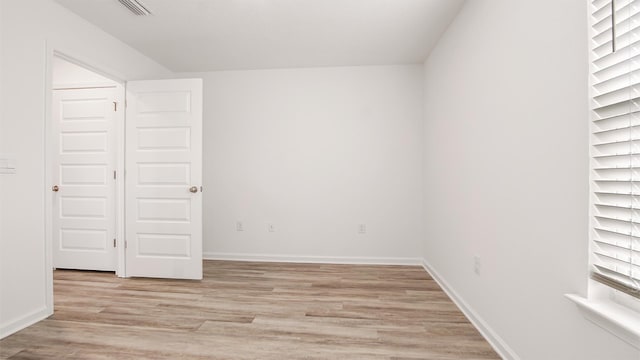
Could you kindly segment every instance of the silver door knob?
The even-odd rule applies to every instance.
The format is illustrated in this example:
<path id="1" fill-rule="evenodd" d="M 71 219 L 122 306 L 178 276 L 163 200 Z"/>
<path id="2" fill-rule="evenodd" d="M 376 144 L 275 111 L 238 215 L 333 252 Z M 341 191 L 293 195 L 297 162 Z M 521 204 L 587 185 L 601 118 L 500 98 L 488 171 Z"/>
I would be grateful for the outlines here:
<path id="1" fill-rule="evenodd" d="M 53 192 L 57 192 L 59 191 L 59 187 L 58 185 L 54 185 L 53 187 L 52 185 L 52 190 Z"/>
<path id="2" fill-rule="evenodd" d="M 196 186 L 191 186 L 193 187 L 190 187 L 189 191 L 192 193 L 197 193 L 198 189 Z"/>

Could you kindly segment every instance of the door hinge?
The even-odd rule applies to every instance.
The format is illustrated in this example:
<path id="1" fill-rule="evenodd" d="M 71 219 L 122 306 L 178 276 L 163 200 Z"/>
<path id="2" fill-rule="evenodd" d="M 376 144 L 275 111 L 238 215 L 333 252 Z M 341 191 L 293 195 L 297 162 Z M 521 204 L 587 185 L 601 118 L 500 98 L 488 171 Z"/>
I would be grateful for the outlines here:
<path id="1" fill-rule="evenodd" d="M 113 240 L 113 247 L 115 248 L 117 245 L 115 237 Z"/>
<path id="2" fill-rule="evenodd" d="M 128 245 L 128 243 L 125 239 L 124 244 L 125 249 L 127 249 Z"/>
<path id="3" fill-rule="evenodd" d="M 113 178 L 115 181 L 116 177 L 116 170 L 114 170 L 113 173 Z"/>
<path id="4" fill-rule="evenodd" d="M 118 111 L 117 110 L 117 107 L 118 103 L 114 101 L 113 103 L 114 107 L 114 112 Z"/>

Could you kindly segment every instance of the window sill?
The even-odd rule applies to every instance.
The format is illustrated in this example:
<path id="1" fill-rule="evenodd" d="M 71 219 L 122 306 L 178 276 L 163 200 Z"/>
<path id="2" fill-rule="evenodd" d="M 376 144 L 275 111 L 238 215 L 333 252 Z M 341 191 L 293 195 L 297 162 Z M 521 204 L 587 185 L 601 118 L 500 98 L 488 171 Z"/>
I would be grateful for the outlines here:
<path id="1" fill-rule="evenodd" d="M 574 294 L 566 294 L 565 296 L 576 304 L 585 318 L 635 347 L 640 349 L 640 314 L 634 311 L 609 301 L 595 300 L 590 300 Z"/>

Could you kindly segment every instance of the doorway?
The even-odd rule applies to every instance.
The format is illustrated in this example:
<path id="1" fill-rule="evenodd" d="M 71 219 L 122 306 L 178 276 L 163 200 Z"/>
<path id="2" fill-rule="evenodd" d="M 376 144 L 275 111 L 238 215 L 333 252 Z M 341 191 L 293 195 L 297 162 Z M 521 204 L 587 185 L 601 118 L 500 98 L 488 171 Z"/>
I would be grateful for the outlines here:
<path id="1" fill-rule="evenodd" d="M 117 248 L 121 224 L 118 208 L 123 202 L 118 200 L 123 189 L 118 178 L 119 168 L 122 164 L 119 144 L 123 143 L 124 110 L 122 105 L 124 97 L 124 85 L 86 68 L 60 54 L 53 54 L 52 66 L 51 114 L 49 128 L 49 171 L 52 196 L 51 231 L 53 268 L 110 271 L 122 274 Z"/>

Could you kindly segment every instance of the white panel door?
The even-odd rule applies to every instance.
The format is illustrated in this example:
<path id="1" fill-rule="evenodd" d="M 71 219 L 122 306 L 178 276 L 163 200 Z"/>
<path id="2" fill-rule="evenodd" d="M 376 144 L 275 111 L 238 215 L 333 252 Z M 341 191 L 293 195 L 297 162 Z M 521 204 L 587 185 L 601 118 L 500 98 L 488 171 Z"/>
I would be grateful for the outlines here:
<path id="1" fill-rule="evenodd" d="M 126 276 L 192 279 L 202 279 L 202 198 L 201 194 L 202 170 L 202 79 L 177 79 L 170 80 L 132 81 L 127 84 L 126 135 Z"/>
<path id="2" fill-rule="evenodd" d="M 116 267 L 115 234 L 115 142 L 116 120 L 114 103 L 116 96 L 115 88 L 54 90 L 52 105 L 53 114 L 52 137 L 53 215 L 53 263 L 55 268 L 114 271 Z"/>

